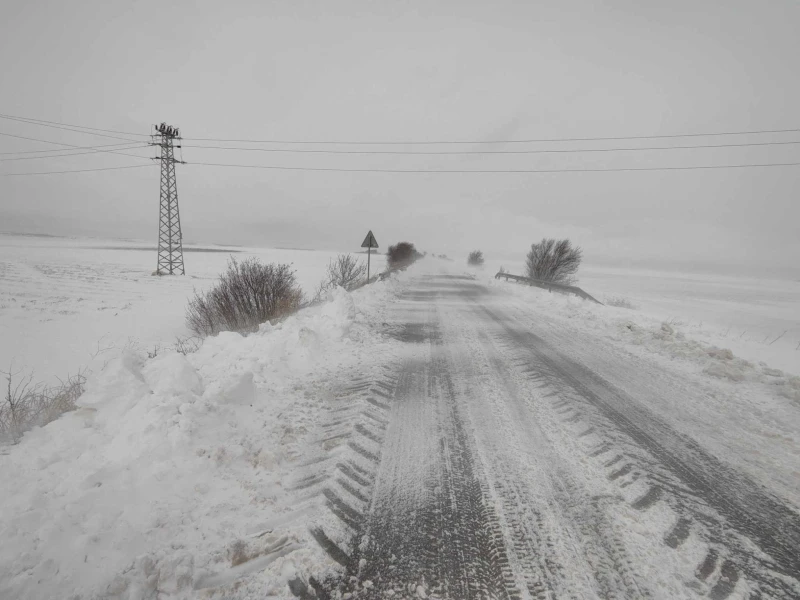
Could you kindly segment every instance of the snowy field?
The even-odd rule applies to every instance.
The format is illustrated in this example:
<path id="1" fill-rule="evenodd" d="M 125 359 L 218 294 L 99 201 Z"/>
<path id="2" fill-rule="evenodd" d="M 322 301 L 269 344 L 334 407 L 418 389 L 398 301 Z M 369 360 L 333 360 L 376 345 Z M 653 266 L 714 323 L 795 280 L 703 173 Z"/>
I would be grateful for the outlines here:
<path id="1" fill-rule="evenodd" d="M 28 367 L 49 378 L 84 368 L 92 372 L 79 409 L 25 435 L 18 445 L 0 448 L 0 508 L 0 598 L 145 599 L 290 597 L 287 584 L 299 574 L 339 568 L 318 546 L 308 543 L 308 524 L 322 500 L 303 492 L 302 467 L 309 462 L 308 448 L 321 446 L 335 453 L 335 442 L 321 424 L 341 389 L 381 380 L 386 359 L 402 351 L 403 343 L 381 332 L 392 304 L 413 272 L 430 268 L 469 273 L 507 297 L 510 307 L 553 330 L 588 336 L 610 349 L 609 355 L 634 357 L 684 376 L 704 394 L 707 402 L 690 405 L 681 397 L 659 409 L 664 420 L 700 439 L 717 454 L 732 457 L 740 468 L 796 505 L 800 505 L 797 424 L 800 391 L 797 313 L 800 297 L 799 283 L 723 278 L 710 282 L 698 277 L 587 270 L 580 284 L 599 299 L 623 295 L 639 308 L 601 306 L 494 279 L 494 265 L 473 272 L 461 265 L 428 259 L 407 272 L 349 294 L 337 290 L 327 302 L 246 337 L 228 332 L 207 340 L 197 352 L 184 356 L 171 349 L 177 336 L 189 335 L 182 322 L 187 295 L 212 283 L 227 261 L 228 252 L 186 252 L 187 277 L 151 277 L 155 252 L 142 250 L 145 244 L 78 239 L 1 236 L 0 241 L 0 364 Z M 293 262 L 305 291 L 312 292 L 335 253 L 235 248 L 265 261 Z M 739 431 L 736 436 L 713 433 Z"/>
<path id="2" fill-rule="evenodd" d="M 57 238 L 0 234 L 0 369 L 31 370 L 37 379 L 51 381 L 106 362 L 126 346 L 149 352 L 174 346 L 176 338 L 191 335 L 184 325 L 185 305 L 193 290 L 207 288 L 224 269 L 229 257 L 258 256 L 262 261 L 291 263 L 306 294 L 311 296 L 328 263 L 337 252 L 187 245 L 185 255 L 186 277 L 152 277 L 156 259 L 152 243 L 82 238 Z M 737 356 L 800 375 L 800 282 L 588 267 L 581 269 L 579 285 L 602 301 L 619 296 L 632 302 L 635 309 L 621 312 L 629 318 L 669 322 L 702 341 L 731 349 Z M 489 261 L 480 273 L 493 276 L 502 264 L 513 273 L 522 274 L 523 262 Z M 384 268 L 385 255 L 372 256 L 373 273 Z"/>
<path id="3" fill-rule="evenodd" d="M 70 331 L 79 348 L 91 348 L 98 333 L 120 343 L 91 364 L 93 371 L 77 409 L 45 427 L 28 432 L 18 445 L 0 447 L 0 472 L 5 482 L 0 497 L 0 598 L 125 598 L 245 598 L 286 597 L 287 580 L 304 561 L 325 569 L 329 561 L 319 549 L 299 546 L 307 527 L 297 523 L 297 497 L 288 493 L 303 452 L 336 382 L 369 372 L 385 343 L 368 333 L 390 299 L 393 282 L 378 282 L 351 295 L 339 290 L 323 305 L 307 309 L 272 328 L 268 323 L 246 338 L 231 332 L 207 339 L 199 351 L 185 356 L 166 346 L 152 359 L 143 345 L 121 343 L 128 336 L 154 343 L 182 333 L 182 310 L 193 284 L 208 284 L 225 262 L 225 254 L 206 254 L 205 278 L 149 278 L 140 251 L 83 249 L 87 242 L 73 240 L 67 253 L 61 240 L 12 245 L 5 273 L 34 273 L 34 281 L 16 281 L 16 291 L 28 290 L 3 316 L 21 332 L 16 348 L 3 331 L 4 349 L 8 356 L 25 349 L 32 363 L 36 358 L 35 339 L 52 346 Z M 304 264 L 317 270 L 301 279 L 309 291 L 320 277 L 330 254 L 264 251 L 258 255 L 270 261 L 309 256 Z M 50 354 L 62 369 L 86 360 L 61 350 Z M 59 291 L 45 273 L 55 272 L 69 291 Z M 91 269 L 80 264 L 91 256 L 97 257 Z M 69 307 L 67 314 L 59 314 L 59 306 Z"/>
<path id="4" fill-rule="evenodd" d="M 239 260 L 254 255 L 264 262 L 291 263 L 295 269 L 298 281 L 308 296 L 312 296 L 335 252 L 187 245 L 184 254 L 186 277 L 154 277 L 156 253 L 152 242 L 30 236 L 0 234 L 0 370 L 19 369 L 34 373 L 35 379 L 51 382 L 84 369 L 102 365 L 126 347 L 149 353 L 174 346 L 176 338 L 192 335 L 183 322 L 186 304 L 194 289 L 203 290 L 214 282 L 232 255 Z M 385 255 L 374 255 L 371 260 L 373 274 L 384 268 Z"/>

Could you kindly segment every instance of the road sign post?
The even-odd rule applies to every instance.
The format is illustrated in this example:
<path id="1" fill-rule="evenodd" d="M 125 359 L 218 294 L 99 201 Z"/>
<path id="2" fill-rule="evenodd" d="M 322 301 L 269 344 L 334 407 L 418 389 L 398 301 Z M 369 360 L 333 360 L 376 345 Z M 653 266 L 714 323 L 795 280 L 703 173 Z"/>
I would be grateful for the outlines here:
<path id="1" fill-rule="evenodd" d="M 362 243 L 361 248 L 367 248 L 368 257 L 368 261 L 367 282 L 369 282 L 370 274 L 370 268 L 371 248 L 379 248 L 378 244 L 371 230 L 370 230 Z"/>

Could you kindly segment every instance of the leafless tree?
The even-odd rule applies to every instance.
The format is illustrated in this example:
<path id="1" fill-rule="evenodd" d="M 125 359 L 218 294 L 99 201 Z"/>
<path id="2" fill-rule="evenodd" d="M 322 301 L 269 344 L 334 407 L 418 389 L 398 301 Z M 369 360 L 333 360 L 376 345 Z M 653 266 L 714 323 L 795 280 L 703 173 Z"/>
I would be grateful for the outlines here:
<path id="1" fill-rule="evenodd" d="M 469 253 L 468 258 L 468 265 L 475 266 L 479 266 L 484 264 L 484 257 L 482 251 L 476 250 Z"/>
<path id="2" fill-rule="evenodd" d="M 530 251 L 527 255 L 526 266 L 527 275 L 529 278 L 552 282 L 569 284 L 574 282 L 574 276 L 577 272 L 582 259 L 582 249 L 578 247 L 573 247 L 570 240 L 543 239 L 539 244 L 532 244 Z"/>
<path id="3" fill-rule="evenodd" d="M 216 286 L 203 293 L 195 292 L 195 296 L 189 302 L 186 316 L 187 326 L 199 336 L 215 335 L 221 331 L 237 331 L 242 332 L 255 331 L 261 323 L 293 313 L 299 308 L 303 300 L 302 292 L 296 282 L 295 274 L 289 264 L 263 264 L 255 258 L 248 258 L 240 262 L 231 257 L 226 271 L 221 275 Z"/>
<path id="4" fill-rule="evenodd" d="M 366 265 L 351 254 L 339 254 L 337 258 L 331 260 L 327 268 L 326 275 L 318 287 L 314 297 L 314 301 L 320 301 L 329 291 L 338 287 L 343 287 L 346 291 L 351 291 L 364 284 L 366 275 Z"/>

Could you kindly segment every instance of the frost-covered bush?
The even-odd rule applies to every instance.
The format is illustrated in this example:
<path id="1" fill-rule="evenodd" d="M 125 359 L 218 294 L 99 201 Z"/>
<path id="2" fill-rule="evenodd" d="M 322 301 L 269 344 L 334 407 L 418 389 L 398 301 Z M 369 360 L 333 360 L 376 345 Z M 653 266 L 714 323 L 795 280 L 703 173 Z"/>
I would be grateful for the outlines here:
<path id="1" fill-rule="evenodd" d="M 322 299 L 327 292 L 340 286 L 349 292 L 364 284 L 366 275 L 366 265 L 353 256 L 348 254 L 339 254 L 336 259 L 331 260 L 327 268 L 325 277 L 318 287 L 314 297 L 315 302 Z"/>
<path id="2" fill-rule="evenodd" d="M 468 261 L 468 265 L 475 266 L 480 266 L 484 264 L 484 257 L 482 251 L 476 250 L 469 253 L 467 263 Z"/>
<path id="3" fill-rule="evenodd" d="M 303 295 L 291 266 L 286 264 L 262 264 L 257 258 L 248 258 L 240 262 L 231 257 L 227 269 L 213 288 L 203 293 L 196 293 L 187 306 L 186 321 L 188 328 L 200 336 L 215 335 L 222 331 L 244 332 L 257 330 L 259 325 L 273 319 L 283 317 L 296 311 L 302 303 Z"/>
<path id="4" fill-rule="evenodd" d="M 0 442 L 17 442 L 25 431 L 37 426 L 43 426 L 53 421 L 65 413 L 75 409 L 77 400 L 85 390 L 86 377 L 83 373 L 70 377 L 54 386 L 46 386 L 34 383 L 32 374 L 23 377 L 21 372 L 3 372 L 6 382 L 0 412 Z"/>
<path id="5" fill-rule="evenodd" d="M 573 246 L 569 240 L 542 239 L 540 243 L 532 244 L 531 249 L 526 257 L 526 273 L 529 278 L 558 283 L 571 284 L 575 281 L 574 276 L 577 272 L 582 259 L 582 248 Z"/>
<path id="6" fill-rule="evenodd" d="M 638 307 L 632 302 L 628 299 L 621 296 L 617 297 L 611 296 L 613 297 L 605 297 L 605 304 L 608 306 L 630 309 L 637 309 Z"/>

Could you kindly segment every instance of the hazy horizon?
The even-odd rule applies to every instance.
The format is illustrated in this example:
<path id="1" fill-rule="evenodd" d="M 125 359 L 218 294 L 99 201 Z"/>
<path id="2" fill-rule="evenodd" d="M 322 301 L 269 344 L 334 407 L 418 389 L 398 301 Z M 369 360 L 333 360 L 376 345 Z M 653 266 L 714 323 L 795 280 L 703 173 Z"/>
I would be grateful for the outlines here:
<path id="1" fill-rule="evenodd" d="M 800 282 L 800 271 L 792 269 L 771 268 L 767 266 L 744 268 L 736 264 L 684 262 L 660 262 L 653 260 L 620 259 L 616 261 L 585 257 L 577 275 L 580 280 L 581 271 L 587 269 L 629 269 L 637 271 L 652 271 L 677 274 L 712 275 L 735 277 L 774 279 Z M 219 246 L 225 248 L 292 250 L 303 252 L 309 251 L 334 252 L 357 254 L 366 254 L 366 250 L 355 244 L 349 246 L 320 248 L 253 244 L 245 245 L 216 240 L 200 240 L 184 239 L 184 244 L 195 246 Z M 153 252 L 152 262 L 156 261 L 157 238 L 117 237 L 82 235 L 59 235 L 29 232 L 0 231 L 0 235 L 5 235 L 59 239 L 81 239 L 102 241 L 131 242 L 151 244 L 147 249 Z M 484 248 L 483 252 L 488 263 L 505 262 L 509 265 L 524 263 L 528 247 L 519 252 L 492 253 Z M 420 247 L 420 251 L 435 256 L 443 254 L 453 261 L 466 263 L 466 253 L 449 255 L 444 251 Z M 384 254 L 388 246 L 403 240 L 395 240 L 374 250 L 372 254 Z"/>
<path id="2" fill-rule="evenodd" d="M 405 239 L 428 251 L 458 257 L 477 247 L 494 256 L 518 256 L 543 237 L 567 237 L 584 248 L 586 264 L 641 265 L 748 273 L 767 271 L 800 278 L 798 166 L 661 171 L 542 173 L 413 173 L 306 171 L 200 166 L 200 162 L 295 168 L 399 170 L 507 170 L 672 168 L 800 162 L 799 132 L 638 140 L 562 141 L 567 138 L 650 136 L 799 129 L 800 82 L 796 75 L 800 5 L 791 1 L 634 3 L 585 0 L 534 3 L 424 2 L 383 3 L 349 0 L 334 5 L 302 1 L 193 3 L 27 2 L 11 0 L 0 6 L 0 46 L 11 59 L 0 67 L 6 85 L 0 109 L 0 129 L 0 231 L 157 240 L 159 174 L 146 143 L 153 124 L 164 121 L 180 127 L 185 138 L 177 178 L 184 238 L 192 242 L 355 251 L 369 228 L 383 247 Z M 604 152 L 484 155 L 324 154 L 318 150 L 363 150 L 368 152 L 600 150 Z M 120 137 L 142 141 L 123 156 L 105 152 L 31 159 L 34 152 L 121 143 Z M 90 132 L 19 121 L 16 116 L 107 130 Z M 15 175 L 51 171 L 140 166 L 144 168 L 54 175 Z M 730 147 L 668 150 L 604 150 L 722 144 Z M 329 140 L 372 143 L 356 146 L 306 143 Z M 299 142 L 260 144 L 230 141 L 255 139 Z M 459 141 L 471 143 L 423 145 L 403 142 Z M 561 141 L 530 143 L 490 143 L 533 139 Z M 227 151 L 197 146 L 257 147 Z"/>

